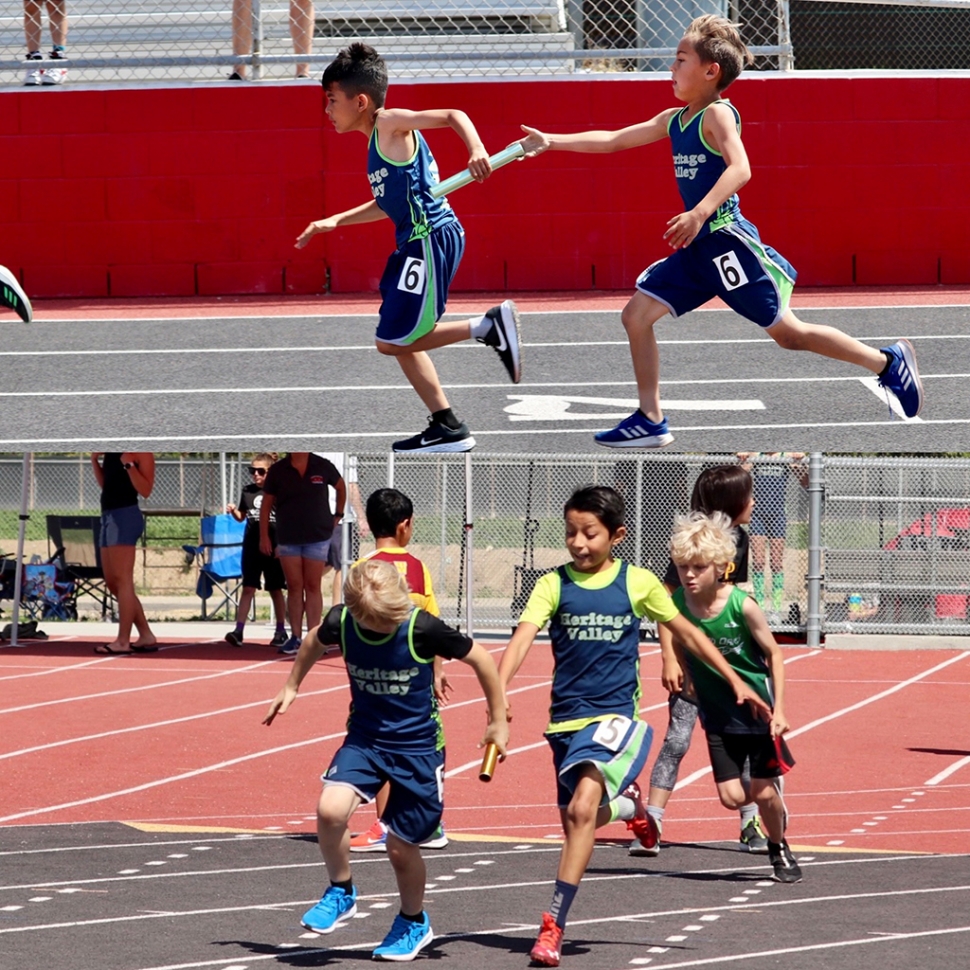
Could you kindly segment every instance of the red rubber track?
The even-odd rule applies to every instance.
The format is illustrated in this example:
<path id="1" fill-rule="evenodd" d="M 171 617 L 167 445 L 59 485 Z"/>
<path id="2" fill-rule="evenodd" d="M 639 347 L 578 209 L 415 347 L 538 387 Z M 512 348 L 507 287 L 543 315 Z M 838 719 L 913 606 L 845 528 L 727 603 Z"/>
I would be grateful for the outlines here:
<path id="1" fill-rule="evenodd" d="M 248 296 L 164 298 L 138 298 L 37 300 L 34 304 L 36 320 L 75 319 L 122 319 L 192 317 L 313 316 L 351 314 L 377 314 L 380 296 L 376 294 L 322 294 L 318 297 Z M 970 303 L 970 286 L 885 286 L 812 289 L 796 289 L 791 302 L 793 309 L 845 307 L 889 307 L 931 305 L 962 305 Z M 632 293 L 632 287 L 628 290 L 610 291 L 483 293 L 453 293 L 449 301 L 448 313 L 476 313 L 510 296 L 524 312 L 621 310 Z M 713 300 L 706 307 L 723 308 L 719 300 Z"/>
<path id="2" fill-rule="evenodd" d="M 269 729 L 260 724 L 267 705 L 287 676 L 290 663 L 261 645 L 234 650 L 222 643 L 163 644 L 158 654 L 107 658 L 93 656 L 93 641 L 55 641 L 0 651 L 0 771 L 4 780 L 0 824 L 7 826 L 119 821 L 168 829 L 181 826 L 261 831 L 311 832 L 321 773 L 342 737 L 348 702 L 346 676 L 339 655 L 324 658 L 306 680 L 295 705 Z M 786 780 L 791 844 L 821 849 L 947 852 L 970 852 L 970 757 L 965 728 L 970 651 L 844 652 L 785 647 L 792 749 L 798 763 Z M 456 691 L 444 717 L 448 741 L 447 828 L 450 835 L 541 839 L 560 835 L 550 759 L 542 734 L 547 711 L 551 662 L 548 644 L 536 644 L 511 686 L 513 711 L 511 755 L 487 786 L 476 779 L 484 706 L 471 669 L 453 662 L 446 669 Z M 690 780 L 708 764 L 700 728 L 680 772 L 683 785 L 670 799 L 663 836 L 676 843 L 736 839 L 737 819 L 719 806 L 709 773 Z M 666 725 L 666 696 L 660 685 L 656 647 L 643 646 L 644 716 L 655 728 L 654 755 Z M 628 838 L 623 825 L 603 829 L 603 837 Z M 960 762 L 966 762 L 937 784 L 926 783 Z M 371 824 L 371 808 L 358 812 L 361 829 Z M 488 647 L 497 657 L 504 646 Z"/>

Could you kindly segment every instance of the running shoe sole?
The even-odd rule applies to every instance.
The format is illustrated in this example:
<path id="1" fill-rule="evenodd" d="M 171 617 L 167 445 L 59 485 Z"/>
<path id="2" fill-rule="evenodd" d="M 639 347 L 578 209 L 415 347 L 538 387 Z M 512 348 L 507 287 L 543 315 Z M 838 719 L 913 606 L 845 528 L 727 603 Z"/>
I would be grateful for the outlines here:
<path id="1" fill-rule="evenodd" d="M 0 303 L 15 311 L 25 323 L 30 323 L 33 318 L 32 306 L 28 297 L 11 271 L 4 266 L 0 265 Z"/>

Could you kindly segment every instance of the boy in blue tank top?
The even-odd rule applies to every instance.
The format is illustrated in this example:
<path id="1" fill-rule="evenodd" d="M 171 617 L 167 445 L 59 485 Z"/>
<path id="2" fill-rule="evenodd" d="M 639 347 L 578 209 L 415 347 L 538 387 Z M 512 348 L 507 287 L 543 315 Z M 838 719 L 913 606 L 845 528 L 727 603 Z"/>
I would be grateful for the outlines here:
<path id="1" fill-rule="evenodd" d="M 720 802 L 734 812 L 753 799 L 757 804 L 768 839 L 768 854 L 777 882 L 798 883 L 803 875 L 785 839 L 786 815 L 780 788 L 780 777 L 795 764 L 782 737 L 790 728 L 784 709 L 784 660 L 760 607 L 748 594 L 725 580 L 725 572 L 737 553 L 730 519 L 723 513 L 692 512 L 689 516 L 677 516 L 671 542 L 671 555 L 682 585 L 672 593 L 673 601 L 689 623 L 704 631 L 736 673 L 772 709 L 769 722 L 754 717 L 745 708 L 736 706 L 731 692 L 708 664 L 708 660 L 680 650 L 707 738 L 709 755 Z M 746 790 L 742 775 L 747 762 L 750 766 L 750 790 Z"/>
<path id="2" fill-rule="evenodd" d="M 622 819 L 638 838 L 646 834 L 646 815 L 636 780 L 648 755 L 653 730 L 640 719 L 639 622 L 644 615 L 668 628 L 680 643 L 702 656 L 727 680 L 739 706 L 748 702 L 767 714 L 769 706 L 737 676 L 707 637 L 678 613 L 662 583 L 649 571 L 615 559 L 612 551 L 625 537 L 623 498 L 612 487 L 590 486 L 577 490 L 564 506 L 566 546 L 572 561 L 539 577 L 498 669 L 504 690 L 524 661 L 540 629 L 548 622 L 554 661 L 550 722 L 544 733 L 552 749 L 557 782 L 557 799 L 565 836 L 550 911 L 543 913 L 540 932 L 530 955 L 535 964 L 558 967 L 568 911 L 593 852 L 597 827 Z"/>
<path id="3" fill-rule="evenodd" d="M 414 111 L 384 107 L 388 80 L 385 62 L 371 46 L 356 42 L 340 52 L 324 73 L 322 82 L 327 101 L 326 113 L 338 134 L 357 130 L 368 138 L 368 174 L 373 200 L 309 224 L 295 243 L 303 249 L 316 234 L 389 217 L 394 222 L 397 248 L 388 260 L 380 285 L 382 302 L 375 340 L 380 353 L 396 357 L 401 369 L 429 412 L 429 426 L 423 432 L 393 444 L 394 452 L 466 452 L 475 446 L 474 438 L 452 410 L 427 351 L 473 338 L 495 349 L 514 384 L 521 380 L 521 353 L 516 305 L 508 300 L 477 318 L 441 323 L 450 285 L 464 252 L 464 230 L 446 198 L 434 199 L 430 190 L 439 181 L 437 165 L 419 129 L 452 127 L 469 151 L 469 168 L 479 182 L 492 172 L 487 153 L 472 122 L 464 112 L 452 109 Z"/>
<path id="4" fill-rule="evenodd" d="M 495 742 L 503 759 L 509 734 L 503 693 L 493 659 L 486 649 L 412 604 L 405 578 L 391 562 L 371 559 L 351 569 L 344 587 L 346 606 L 333 606 L 321 625 L 304 638 L 288 680 L 271 705 L 264 721 L 267 725 L 290 707 L 305 676 L 331 645 L 341 647 L 350 681 L 351 704 L 346 737 L 326 772 L 317 812 L 318 839 L 331 883 L 319 902 L 302 916 L 303 926 L 319 934 L 328 934 L 356 914 L 357 891 L 351 877 L 348 822 L 361 803 L 374 801 L 379 790 L 389 781 L 390 792 L 382 820 L 387 828 L 387 854 L 395 873 L 402 906 L 383 942 L 372 952 L 375 959 L 409 962 L 434 939 L 429 919 L 422 906 L 427 873 L 420 847 L 440 826 L 443 807 L 444 737 L 434 689 L 434 657 L 464 661 L 474 670 L 485 696 L 489 720 L 480 746 Z"/>
<path id="5" fill-rule="evenodd" d="M 590 131 L 571 134 L 549 134 L 523 126 L 528 135 L 520 141 L 529 157 L 547 150 L 611 153 L 670 138 L 677 184 L 686 210 L 670 219 L 663 237 L 675 253 L 649 266 L 637 280 L 636 292 L 623 310 L 622 321 L 628 336 L 639 397 L 639 409 L 611 430 L 595 434 L 596 443 L 613 448 L 657 448 L 673 441 L 661 408 L 659 385 L 659 350 L 653 326 L 668 313 L 676 318 L 718 296 L 739 314 L 759 325 L 784 349 L 805 350 L 863 367 L 878 376 L 880 385 L 894 395 L 903 414 L 914 418 L 922 406 L 923 394 L 913 348 L 906 339 L 879 350 L 832 328 L 798 320 L 788 304 L 797 273 L 786 259 L 761 241 L 756 227 L 741 216 L 737 193 L 750 177 L 750 166 L 740 135 L 740 114 L 721 94 L 753 60 L 734 25 L 722 17 L 706 15 L 693 20 L 679 45 L 672 65 L 673 95 L 686 106 L 667 109 L 652 119 L 614 131 Z"/>

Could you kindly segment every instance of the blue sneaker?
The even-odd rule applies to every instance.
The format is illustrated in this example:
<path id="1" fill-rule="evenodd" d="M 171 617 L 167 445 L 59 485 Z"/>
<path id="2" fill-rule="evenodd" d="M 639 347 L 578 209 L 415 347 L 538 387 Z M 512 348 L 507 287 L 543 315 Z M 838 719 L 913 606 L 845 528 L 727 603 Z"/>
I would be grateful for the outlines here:
<path id="1" fill-rule="evenodd" d="M 291 635 L 279 648 L 277 654 L 292 656 L 298 653 L 301 643 L 301 639 Z"/>
<path id="2" fill-rule="evenodd" d="M 380 945 L 372 951 L 372 959 L 399 962 L 408 962 L 414 960 L 423 948 L 433 941 L 433 934 L 427 914 L 422 912 L 422 922 L 414 922 L 406 919 L 400 914 L 396 916 L 389 932 Z"/>
<path id="3" fill-rule="evenodd" d="M 318 934 L 329 934 L 343 922 L 352 918 L 356 915 L 357 890 L 354 886 L 349 894 L 341 888 L 331 885 L 325 892 L 319 902 L 302 916 L 301 923 L 304 927 Z"/>
<path id="4" fill-rule="evenodd" d="M 906 417 L 911 418 L 917 416 L 923 404 L 923 391 L 918 371 L 915 352 L 910 342 L 904 339 L 886 348 L 882 348 L 883 353 L 890 355 L 892 359 L 884 373 L 878 377 L 878 384 L 893 393 L 899 402 Z"/>
<path id="5" fill-rule="evenodd" d="M 655 448 L 668 445 L 674 440 L 673 435 L 669 433 L 666 420 L 662 418 L 659 423 L 650 422 L 639 409 L 611 430 L 594 434 L 596 443 L 606 447 L 619 448 Z"/>

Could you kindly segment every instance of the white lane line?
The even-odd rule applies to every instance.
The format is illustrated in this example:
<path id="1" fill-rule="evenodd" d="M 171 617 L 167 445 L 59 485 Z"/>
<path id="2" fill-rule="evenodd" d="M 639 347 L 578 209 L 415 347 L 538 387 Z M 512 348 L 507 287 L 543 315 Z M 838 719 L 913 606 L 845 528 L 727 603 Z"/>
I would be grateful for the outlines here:
<path id="1" fill-rule="evenodd" d="M 957 761 L 924 783 L 925 786 L 936 786 L 956 772 L 970 763 L 970 755 Z"/>
<path id="2" fill-rule="evenodd" d="M 345 737 L 345 730 L 336 733 L 325 735 L 255 752 L 224 761 L 127 788 L 55 805 L 45 806 L 0 817 L 0 823 L 7 822 L 105 801 L 196 777 L 246 762 L 319 743 Z"/>
<path id="3" fill-rule="evenodd" d="M 215 710 L 207 711 L 187 716 L 107 731 L 95 734 L 74 737 L 0 754 L 0 760 L 48 750 L 72 744 L 104 739 L 104 738 L 174 725 L 254 708 L 268 707 L 271 697 L 267 699 Z M 348 686 L 342 682 L 339 686 L 301 693 L 301 697 L 308 697 L 346 690 Z"/>
<path id="4" fill-rule="evenodd" d="M 854 704 L 817 719 L 786 734 L 786 738 L 794 738 L 815 728 L 881 700 L 927 678 L 953 664 L 970 657 L 970 651 L 965 651 L 945 661 L 887 689 Z M 708 766 L 696 771 L 680 781 L 675 785 L 674 792 L 711 773 L 711 768 Z M 900 801 L 906 802 L 907 798 Z"/>
<path id="5" fill-rule="evenodd" d="M 253 431 L 245 434 L 214 434 L 112 437 L 97 435 L 96 441 L 103 444 L 141 443 L 183 445 L 182 450 L 193 450 L 192 446 L 207 443 L 211 451 L 213 443 L 248 443 L 249 450 L 262 443 L 278 443 L 282 438 L 291 441 L 354 440 L 401 437 L 413 432 L 401 429 L 378 432 L 290 432 L 278 428 L 264 432 Z M 756 423 L 727 425 L 677 425 L 677 432 L 700 432 L 833 429 L 886 428 L 899 425 L 898 420 L 885 419 L 877 421 L 848 420 L 841 422 L 820 422 L 816 421 L 769 424 Z M 28 446 L 36 450 L 49 450 L 49 446 L 60 445 L 87 446 L 94 438 L 73 436 L 65 438 L 46 438 L 36 437 L 0 439 L 0 444 L 19 451 Z M 546 437 L 551 431 L 547 428 L 519 428 L 507 430 L 475 430 L 476 436 L 497 438 L 508 437 Z M 954 419 L 927 419 L 922 422 L 922 428 L 970 425 L 970 418 Z M 556 428 L 554 434 L 590 434 L 589 428 Z"/>
<path id="6" fill-rule="evenodd" d="M 38 671 L 37 670 L 0 676 L 0 681 L 17 680 L 65 672 L 72 672 L 86 668 L 110 662 L 114 658 L 107 656 L 75 664 L 61 665 Z M 73 636 L 68 638 L 57 638 L 61 640 L 73 640 Z M 52 642 L 48 639 L 47 643 Z"/>
<path id="7" fill-rule="evenodd" d="M 280 662 L 276 660 L 269 660 L 251 664 L 238 668 L 174 680 L 128 688 L 124 688 L 92 694 L 78 695 L 4 709 L 0 709 L 0 715 L 16 713 L 49 706 L 110 697 L 197 682 L 228 676 L 238 673 L 243 673 Z"/>

